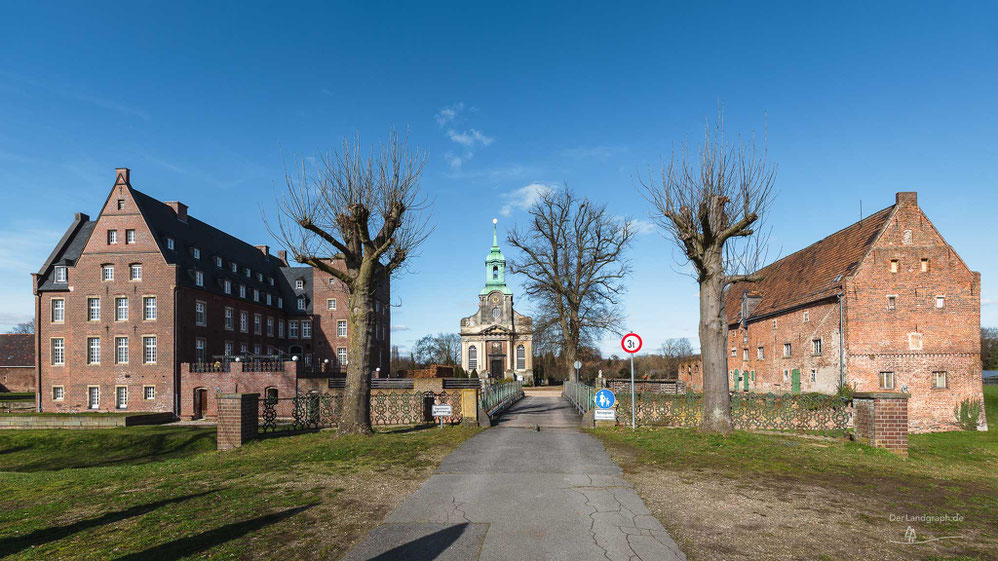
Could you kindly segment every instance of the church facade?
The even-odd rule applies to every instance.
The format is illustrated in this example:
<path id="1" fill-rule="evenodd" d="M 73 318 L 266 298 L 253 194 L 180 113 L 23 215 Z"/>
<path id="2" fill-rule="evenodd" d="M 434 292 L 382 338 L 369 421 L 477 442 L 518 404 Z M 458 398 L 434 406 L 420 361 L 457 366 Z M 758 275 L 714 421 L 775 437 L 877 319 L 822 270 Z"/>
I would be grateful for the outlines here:
<path id="1" fill-rule="evenodd" d="M 505 281 L 506 261 L 498 245 L 495 225 L 497 221 L 493 220 L 494 227 L 492 248 L 485 260 L 486 282 L 478 297 L 478 309 L 475 314 L 461 319 L 460 327 L 462 366 L 465 371 L 492 379 L 521 379 L 529 383 L 533 382 L 532 359 L 532 321 L 530 317 L 517 313 L 513 305 L 513 295 Z"/>

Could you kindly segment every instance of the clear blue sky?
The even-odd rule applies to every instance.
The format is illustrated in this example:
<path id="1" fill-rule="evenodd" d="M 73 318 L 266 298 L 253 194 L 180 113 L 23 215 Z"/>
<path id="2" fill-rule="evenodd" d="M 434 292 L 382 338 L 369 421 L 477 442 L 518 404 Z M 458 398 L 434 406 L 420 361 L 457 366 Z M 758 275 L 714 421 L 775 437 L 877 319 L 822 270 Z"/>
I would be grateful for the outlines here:
<path id="1" fill-rule="evenodd" d="M 930 218 L 971 267 L 983 273 L 983 323 L 998 326 L 998 234 L 994 225 L 998 201 L 998 107 L 998 9 L 986 3 L 666 3 L 618 5 L 587 3 L 357 3 L 353 5 L 256 3 L 20 3 L 5 4 L 0 26 L 0 330 L 32 316 L 30 273 L 36 271 L 78 210 L 95 215 L 119 165 L 132 168 L 132 185 L 160 199 L 180 199 L 198 217 L 251 243 L 272 243 L 259 218 L 282 174 L 281 153 L 309 155 L 359 131 L 365 141 L 383 138 L 391 126 L 410 128 L 412 141 L 431 151 L 423 186 L 433 196 L 437 227 L 407 276 L 394 283 L 394 341 L 404 348 L 426 332 L 457 331 L 459 318 L 474 312 L 495 216 L 503 229 L 523 220 L 525 187 L 566 182 L 580 193 L 608 203 L 613 213 L 647 220 L 647 205 L 634 188 L 636 172 L 658 167 L 675 142 L 700 138 L 704 121 L 724 100 L 729 133 L 768 129 L 768 151 L 779 167 L 771 253 L 786 255 L 858 219 L 861 199 L 867 213 L 892 204 L 896 190 L 916 190 Z M 653 348 L 669 337 L 696 337 L 696 285 L 677 271 L 672 246 L 652 230 L 638 237 L 626 308 L 630 325 Z M 604 351 L 618 349 L 616 340 L 607 340 Z"/>

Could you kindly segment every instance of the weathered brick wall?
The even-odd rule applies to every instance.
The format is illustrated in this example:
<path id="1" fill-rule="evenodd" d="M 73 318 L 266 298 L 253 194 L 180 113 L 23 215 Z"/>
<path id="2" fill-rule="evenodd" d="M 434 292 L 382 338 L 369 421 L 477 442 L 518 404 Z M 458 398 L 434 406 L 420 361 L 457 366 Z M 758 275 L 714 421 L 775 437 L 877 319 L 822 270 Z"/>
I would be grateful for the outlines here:
<path id="1" fill-rule="evenodd" d="M 417 379 L 424 378 L 441 378 L 454 376 L 454 367 L 434 364 L 425 368 L 404 370 L 399 372 L 400 377 Z"/>
<path id="2" fill-rule="evenodd" d="M 37 388 L 36 369 L 33 367 L 0 367 L 0 392 L 34 392 Z"/>
<path id="3" fill-rule="evenodd" d="M 239 447 L 258 436 L 259 426 L 258 414 L 260 394 L 254 393 L 244 393 L 240 394 L 222 394 L 218 396 L 217 403 L 218 416 L 217 433 L 217 449 L 221 451 Z"/>
<path id="4" fill-rule="evenodd" d="M 873 392 L 857 394 L 854 398 L 854 431 L 857 439 L 872 446 L 881 447 L 902 455 L 907 455 L 908 445 L 908 398 L 905 394 Z"/>
<path id="5" fill-rule="evenodd" d="M 278 397 L 293 397 L 296 393 L 296 363 L 286 360 L 283 372 L 242 372 L 242 363 L 231 362 L 229 372 L 210 372 L 202 373 L 190 371 L 191 366 L 188 362 L 181 364 L 181 401 L 180 418 L 185 419 L 195 418 L 195 391 L 204 388 L 207 392 L 205 418 L 214 418 L 218 416 L 216 396 L 226 394 L 255 393 L 265 396 L 268 388 L 277 388 Z M 299 393 L 306 393 L 306 389 L 298 388 Z"/>

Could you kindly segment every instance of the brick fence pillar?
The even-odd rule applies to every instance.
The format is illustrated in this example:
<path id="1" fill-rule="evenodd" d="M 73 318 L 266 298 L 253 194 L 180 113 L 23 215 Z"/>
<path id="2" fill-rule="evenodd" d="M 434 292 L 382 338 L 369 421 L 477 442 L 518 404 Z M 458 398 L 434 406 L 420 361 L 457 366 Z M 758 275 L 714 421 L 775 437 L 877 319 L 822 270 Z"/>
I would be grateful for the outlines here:
<path id="1" fill-rule="evenodd" d="M 857 439 L 872 446 L 884 448 L 899 455 L 908 456 L 908 394 L 888 392 L 864 392 L 853 394 L 854 412 L 854 431 Z"/>
<path id="2" fill-rule="evenodd" d="M 258 421 L 259 393 L 243 393 L 239 394 L 220 394 L 217 399 L 218 405 L 217 428 L 217 450 L 229 450 L 240 446 L 258 436 Z"/>

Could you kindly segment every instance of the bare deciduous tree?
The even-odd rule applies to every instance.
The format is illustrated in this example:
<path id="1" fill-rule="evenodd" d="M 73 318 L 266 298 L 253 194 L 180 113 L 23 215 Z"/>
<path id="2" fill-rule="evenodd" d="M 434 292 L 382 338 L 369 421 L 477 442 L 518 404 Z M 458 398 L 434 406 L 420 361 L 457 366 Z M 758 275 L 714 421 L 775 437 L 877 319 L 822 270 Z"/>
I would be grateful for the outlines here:
<path id="1" fill-rule="evenodd" d="M 374 299 L 378 291 L 400 270 L 429 233 L 427 205 L 420 193 L 420 178 L 426 155 L 418 149 L 410 149 L 406 140 L 392 130 L 387 141 L 363 155 L 359 139 L 352 143 L 345 139 L 340 149 L 295 162 L 293 169 L 285 171 L 286 190 L 278 199 L 278 226 L 270 232 L 286 245 L 296 261 L 328 273 L 343 282 L 349 293 L 349 332 L 347 378 L 339 432 L 371 434 L 369 402 L 374 333 Z"/>
<path id="2" fill-rule="evenodd" d="M 568 188 L 549 191 L 529 209 L 530 223 L 524 231 L 514 227 L 507 240 L 520 253 L 510 264 L 511 271 L 526 276 L 525 292 L 534 302 L 539 312 L 539 321 L 535 322 L 535 330 L 543 333 L 542 339 L 558 341 L 562 352 L 561 364 L 569 369 L 568 378 L 575 381 L 576 375 L 571 366 L 576 359 L 580 345 L 594 345 L 603 333 L 618 327 L 623 319 L 618 300 L 625 290 L 623 282 L 631 270 L 624 254 L 631 242 L 634 232 L 629 220 L 615 218 L 607 213 L 605 205 L 595 204 L 584 197 L 580 199 Z"/>
<path id="3" fill-rule="evenodd" d="M 419 364 L 424 365 L 434 364 L 453 365 L 459 364 L 461 359 L 461 342 L 460 335 L 453 333 L 439 333 L 435 335 L 427 335 L 417 340 L 414 346 L 415 361 Z"/>
<path id="4" fill-rule="evenodd" d="M 34 322 L 23 322 L 15 325 L 10 329 L 9 334 L 34 334 Z"/>
<path id="5" fill-rule="evenodd" d="M 758 152 L 754 139 L 728 143 L 723 134 L 723 114 L 713 125 L 707 124 L 704 142 L 694 149 L 685 144 L 662 171 L 660 181 L 652 177 L 640 180 L 643 192 L 654 208 L 651 218 L 665 237 L 674 240 L 686 261 L 692 264 L 700 289 L 700 312 L 699 333 L 704 375 L 704 410 L 702 427 L 704 431 L 727 433 L 732 430 L 727 371 L 726 341 L 728 320 L 724 307 L 724 292 L 733 282 L 761 280 L 754 274 L 764 258 L 766 236 L 759 233 L 759 223 L 771 204 L 777 168 L 768 163 L 765 148 Z"/>

